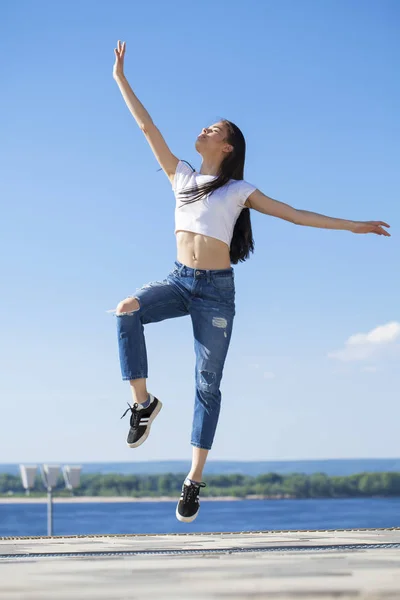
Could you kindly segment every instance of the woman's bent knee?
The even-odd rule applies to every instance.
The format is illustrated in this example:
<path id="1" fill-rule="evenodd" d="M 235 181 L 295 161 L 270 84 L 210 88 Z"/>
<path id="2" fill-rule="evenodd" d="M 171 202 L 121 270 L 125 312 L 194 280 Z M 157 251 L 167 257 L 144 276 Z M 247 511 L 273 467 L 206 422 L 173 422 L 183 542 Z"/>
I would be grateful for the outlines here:
<path id="1" fill-rule="evenodd" d="M 139 301 L 135 298 L 127 298 L 125 299 L 119 303 L 116 309 L 116 315 L 120 315 L 135 312 L 139 310 L 140 306 Z"/>

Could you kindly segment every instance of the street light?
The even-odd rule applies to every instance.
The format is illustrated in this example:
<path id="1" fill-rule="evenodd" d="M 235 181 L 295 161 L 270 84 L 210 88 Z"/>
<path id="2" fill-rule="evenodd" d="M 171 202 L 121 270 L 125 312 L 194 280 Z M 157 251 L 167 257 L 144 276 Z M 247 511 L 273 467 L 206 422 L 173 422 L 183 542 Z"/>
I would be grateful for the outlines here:
<path id="1" fill-rule="evenodd" d="M 22 481 L 23 486 L 26 491 L 26 495 L 29 496 L 30 494 L 30 489 L 34 487 L 35 480 L 36 476 L 37 467 L 36 465 L 28 466 L 24 465 L 20 465 L 20 473 Z"/>
<path id="2" fill-rule="evenodd" d="M 71 466 L 67 465 L 63 467 L 63 475 L 66 488 L 72 491 L 78 487 L 80 483 L 80 479 L 81 467 L 79 466 Z"/>
<path id="3" fill-rule="evenodd" d="M 57 483 L 60 471 L 60 466 L 44 464 L 41 470 L 42 481 L 47 491 L 47 532 L 48 536 L 53 536 L 53 513 L 52 492 Z M 81 466 L 73 466 L 65 465 L 62 470 L 66 487 L 71 490 L 79 487 Z M 20 465 L 20 471 L 23 486 L 26 490 L 28 496 L 30 489 L 34 487 L 37 466 L 32 466 Z"/>
<path id="4" fill-rule="evenodd" d="M 44 464 L 41 471 L 43 483 L 47 490 L 47 500 L 48 498 L 47 507 L 47 535 L 52 537 L 53 533 L 53 514 L 52 493 L 52 489 L 56 486 L 60 470 L 60 465 L 50 465 Z"/>

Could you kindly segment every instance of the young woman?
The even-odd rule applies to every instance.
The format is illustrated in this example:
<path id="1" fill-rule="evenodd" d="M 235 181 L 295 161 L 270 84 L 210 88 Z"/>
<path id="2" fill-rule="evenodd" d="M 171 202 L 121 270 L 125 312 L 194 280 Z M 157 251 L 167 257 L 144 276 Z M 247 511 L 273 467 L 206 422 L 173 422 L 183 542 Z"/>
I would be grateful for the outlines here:
<path id="1" fill-rule="evenodd" d="M 182 493 L 176 509 L 176 516 L 180 521 L 191 522 L 196 518 L 199 508 L 199 490 L 205 485 L 202 481 L 203 468 L 212 445 L 219 415 L 221 400 L 220 386 L 225 360 L 230 342 L 235 311 L 235 294 L 234 273 L 231 265 L 247 259 L 254 248 L 250 219 L 249 208 L 299 225 L 389 236 L 384 222 L 357 222 L 332 218 L 294 208 L 269 197 L 244 180 L 245 140 L 239 128 L 229 121 L 223 120 L 203 129 L 194 144 L 202 159 L 200 171 L 196 171 L 187 163 L 174 156 L 148 113 L 133 92 L 124 74 L 125 43 L 119 43 L 115 53 L 114 78 L 128 107 L 147 140 L 156 158 L 172 184 L 176 199 L 175 220 L 175 231 L 177 243 L 177 259 L 174 267 L 165 280 L 147 285 L 138 290 L 134 297 L 128 297 L 119 303 L 116 310 L 120 360 L 123 380 L 129 380 L 134 402 L 126 412 L 131 412 L 127 444 L 134 449 L 147 439 L 152 423 L 162 407 L 161 401 L 148 392 L 146 385 L 148 374 L 146 349 L 143 328 L 144 324 L 190 315 L 193 327 L 196 362 L 196 391 L 191 443 L 193 447 L 192 466 L 183 484 Z"/>

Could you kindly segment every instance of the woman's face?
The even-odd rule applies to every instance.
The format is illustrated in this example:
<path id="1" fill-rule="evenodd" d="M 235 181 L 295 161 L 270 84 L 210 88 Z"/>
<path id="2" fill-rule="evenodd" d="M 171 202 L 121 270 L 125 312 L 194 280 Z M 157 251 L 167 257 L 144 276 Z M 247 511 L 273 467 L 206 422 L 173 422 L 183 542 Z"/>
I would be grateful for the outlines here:
<path id="1" fill-rule="evenodd" d="M 208 127 L 203 128 L 196 141 L 195 147 L 201 154 L 204 150 L 208 154 L 215 154 L 222 150 L 226 143 L 225 139 L 227 134 L 226 127 L 222 122 L 218 122 Z"/>

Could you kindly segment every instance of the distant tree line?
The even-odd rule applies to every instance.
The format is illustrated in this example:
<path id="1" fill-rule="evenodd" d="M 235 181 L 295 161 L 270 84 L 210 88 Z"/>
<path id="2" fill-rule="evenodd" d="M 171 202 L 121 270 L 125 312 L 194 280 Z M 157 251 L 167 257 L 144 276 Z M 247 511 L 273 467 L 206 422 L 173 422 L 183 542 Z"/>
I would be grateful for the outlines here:
<path id="1" fill-rule="evenodd" d="M 347 476 L 330 476 L 320 473 L 310 475 L 298 474 L 281 475 L 276 473 L 267 473 L 255 477 L 236 474 L 207 476 L 207 487 L 202 490 L 202 496 L 216 497 L 221 496 L 232 496 L 238 498 L 257 496 L 268 498 L 350 498 L 379 496 L 384 497 L 400 496 L 400 472 L 366 472 Z M 80 487 L 73 494 L 77 496 L 118 496 L 145 497 L 176 496 L 180 491 L 185 474 L 135 475 L 123 475 L 111 474 L 82 474 Z M 25 493 L 19 476 L 0 474 L 0 495 L 24 495 Z M 55 490 L 55 495 L 66 496 L 72 495 L 65 488 L 61 477 Z M 31 492 L 32 496 L 44 495 L 44 489 L 38 477 L 35 486 Z"/>

